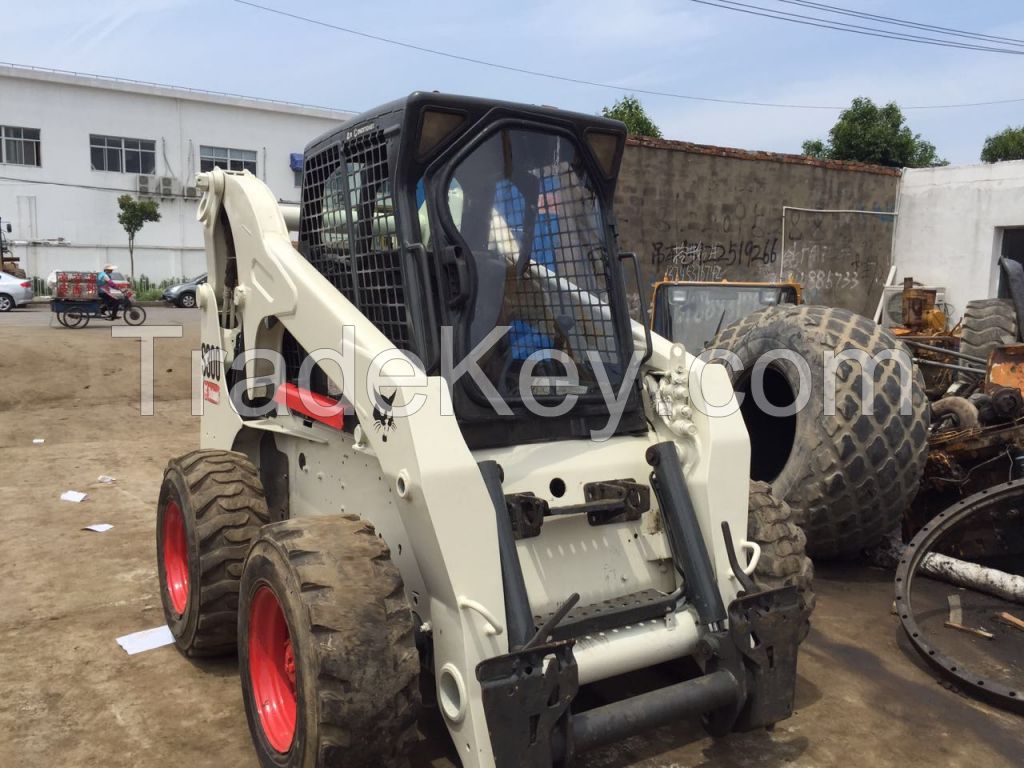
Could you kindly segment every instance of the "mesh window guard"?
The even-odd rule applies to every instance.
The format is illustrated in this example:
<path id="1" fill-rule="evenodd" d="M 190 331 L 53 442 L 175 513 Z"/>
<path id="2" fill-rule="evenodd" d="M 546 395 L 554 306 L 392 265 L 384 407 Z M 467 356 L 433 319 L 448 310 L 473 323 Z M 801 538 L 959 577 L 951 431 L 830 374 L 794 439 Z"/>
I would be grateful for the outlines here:
<path id="1" fill-rule="evenodd" d="M 411 343 L 401 262 L 402 255 L 396 227 L 386 141 L 381 133 L 372 133 L 350 141 L 342 147 L 331 146 L 306 160 L 300 228 L 300 242 L 305 257 L 382 332 L 400 349 L 409 349 Z"/>
<path id="2" fill-rule="evenodd" d="M 565 138 L 531 131 L 507 129 L 485 141 L 456 168 L 449 193 L 449 208 L 455 223 L 475 256 L 478 271 L 476 319 L 485 317 L 473 331 L 474 343 L 496 325 L 510 326 L 505 343 L 484 357 L 483 368 L 502 394 L 514 394 L 518 389 L 518 374 L 524 361 L 533 353 L 550 349 L 569 356 L 577 368 L 581 393 L 599 391 L 592 358 L 599 358 L 613 382 L 624 373 L 617 328 L 611 303 L 609 266 L 601 206 L 576 146 Z M 536 375 L 560 377 L 564 367 L 555 361 L 540 364 Z M 555 394 L 535 385 L 535 394 Z"/>

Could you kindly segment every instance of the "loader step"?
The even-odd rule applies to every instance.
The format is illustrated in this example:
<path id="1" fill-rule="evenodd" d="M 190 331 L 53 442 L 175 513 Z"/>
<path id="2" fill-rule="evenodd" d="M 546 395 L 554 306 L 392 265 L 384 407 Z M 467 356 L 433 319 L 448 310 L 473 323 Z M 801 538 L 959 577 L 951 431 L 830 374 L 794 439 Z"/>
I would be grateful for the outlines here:
<path id="1" fill-rule="evenodd" d="M 639 592 L 589 604 L 578 604 L 571 609 L 552 631 L 552 637 L 557 640 L 581 637 L 591 633 L 608 629 L 619 628 L 647 620 L 662 618 L 675 611 L 678 599 L 677 595 L 667 595 L 654 589 L 648 589 Z M 543 625 L 554 613 L 543 615 L 534 615 L 534 621 L 539 626 Z"/>

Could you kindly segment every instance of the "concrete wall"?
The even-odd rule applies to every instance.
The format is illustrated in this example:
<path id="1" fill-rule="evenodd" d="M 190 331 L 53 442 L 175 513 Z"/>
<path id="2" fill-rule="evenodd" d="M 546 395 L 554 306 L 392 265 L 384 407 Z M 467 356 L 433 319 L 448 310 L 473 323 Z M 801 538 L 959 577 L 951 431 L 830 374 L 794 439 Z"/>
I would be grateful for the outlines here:
<path id="1" fill-rule="evenodd" d="M 1003 228 L 1024 226 L 1024 160 L 991 164 L 905 170 L 901 189 L 900 214 L 894 246 L 894 258 L 901 277 L 910 276 L 921 283 L 946 287 L 946 301 L 952 305 L 952 318 L 959 319 L 968 300 L 996 297 L 999 277 L 998 259 L 1001 252 Z"/>
<path id="2" fill-rule="evenodd" d="M 206 269 L 201 229 L 196 222 L 198 199 L 184 197 L 184 187 L 194 185 L 201 145 L 250 150 L 257 152 L 257 173 L 281 200 L 298 201 L 300 192 L 289 164 L 290 153 L 301 153 L 307 142 L 343 121 L 348 114 L 323 109 L 142 84 L 0 65 L 0 124 L 41 129 L 41 167 L 0 164 L 0 218 L 13 224 L 14 253 L 30 276 L 44 276 L 54 269 L 98 269 L 109 260 L 128 273 L 127 236 L 116 220 L 118 195 L 138 192 L 138 174 L 92 170 L 89 134 L 156 140 L 156 175 L 174 178 L 173 196 L 159 198 L 162 221 L 146 224 L 136 239 L 135 273 L 155 280 L 194 275 Z"/>
<path id="3" fill-rule="evenodd" d="M 641 259 L 646 284 L 655 282 L 671 267 L 690 280 L 775 280 L 791 276 L 805 285 L 805 301 L 844 307 L 869 315 L 874 313 L 890 263 L 893 216 L 880 213 L 828 213 L 788 210 L 783 241 L 783 207 L 893 212 L 899 180 L 898 170 L 852 163 L 814 161 L 798 156 L 744 151 L 675 142 L 638 139 L 627 144 L 616 200 L 620 248 L 635 251 Z"/>

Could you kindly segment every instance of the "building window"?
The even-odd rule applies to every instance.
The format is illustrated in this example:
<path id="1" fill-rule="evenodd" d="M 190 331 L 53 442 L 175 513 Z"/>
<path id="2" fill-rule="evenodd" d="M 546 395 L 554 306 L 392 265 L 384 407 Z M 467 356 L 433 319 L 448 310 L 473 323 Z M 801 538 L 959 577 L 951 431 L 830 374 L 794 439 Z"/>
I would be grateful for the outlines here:
<path id="1" fill-rule="evenodd" d="M 90 135 L 90 152 L 92 169 L 98 171 L 150 174 L 155 173 L 155 141 L 138 139 L 97 135 Z"/>
<path id="2" fill-rule="evenodd" d="M 33 166 L 41 166 L 40 137 L 40 129 L 6 126 L 0 126 L 0 163 Z"/>
<path id="3" fill-rule="evenodd" d="M 257 151 L 217 147 L 200 146 L 200 172 L 209 172 L 215 167 L 219 167 L 224 170 L 237 171 L 247 170 L 256 176 L 257 170 Z"/>

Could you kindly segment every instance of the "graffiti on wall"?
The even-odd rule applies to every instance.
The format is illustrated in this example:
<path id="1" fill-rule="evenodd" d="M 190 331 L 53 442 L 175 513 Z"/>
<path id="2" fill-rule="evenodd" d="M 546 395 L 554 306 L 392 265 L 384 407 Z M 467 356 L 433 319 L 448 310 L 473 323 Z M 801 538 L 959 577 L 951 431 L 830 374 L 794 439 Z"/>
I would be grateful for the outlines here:
<path id="1" fill-rule="evenodd" d="M 676 242 L 657 240 L 649 242 L 649 261 L 652 277 L 669 274 L 676 279 L 700 281 L 734 280 L 765 281 L 792 279 L 803 284 L 807 302 L 849 305 L 851 296 L 866 295 L 883 276 L 879 273 L 887 267 L 889 255 L 883 246 L 888 242 L 893 219 L 880 201 L 857 207 L 872 213 L 833 213 L 787 210 L 785 240 L 782 244 L 781 213 L 769 220 L 765 206 L 757 205 L 750 207 L 754 215 L 750 222 L 744 222 L 745 206 L 729 204 L 728 211 L 710 217 L 711 225 L 725 234 L 738 229 L 734 238 L 683 238 Z"/>
<path id="2" fill-rule="evenodd" d="M 724 279 L 729 268 L 740 267 L 749 270 L 770 272 L 779 259 L 779 237 L 767 237 L 760 240 L 698 241 L 684 240 L 677 244 L 667 244 L 661 241 L 651 243 L 651 261 L 655 271 L 670 269 L 684 279 L 699 280 L 713 280 Z"/>

